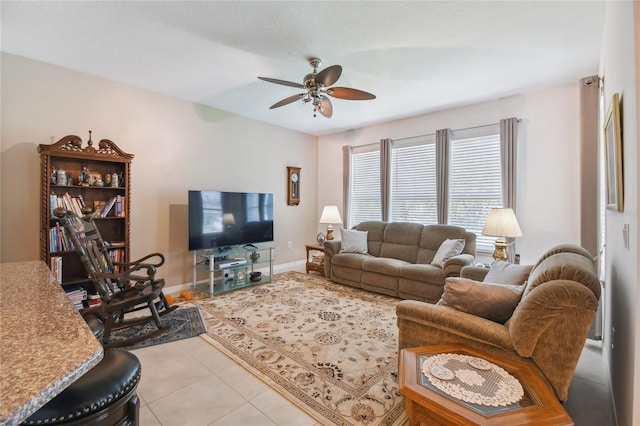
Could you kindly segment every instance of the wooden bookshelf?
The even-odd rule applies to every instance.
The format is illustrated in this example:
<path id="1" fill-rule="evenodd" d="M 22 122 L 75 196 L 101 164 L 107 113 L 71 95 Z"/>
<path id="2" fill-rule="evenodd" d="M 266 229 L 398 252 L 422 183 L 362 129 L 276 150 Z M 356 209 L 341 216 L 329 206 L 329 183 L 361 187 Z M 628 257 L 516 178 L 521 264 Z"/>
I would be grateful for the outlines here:
<path id="1" fill-rule="evenodd" d="M 111 254 L 119 261 L 128 261 L 130 257 L 130 213 L 131 163 L 134 156 L 123 151 L 111 140 L 101 139 L 95 148 L 90 132 L 85 147 L 80 137 L 73 135 L 66 136 L 52 144 L 39 144 L 38 149 L 41 160 L 41 211 L 40 256 L 53 270 L 61 275 L 60 283 L 65 287 L 79 286 L 91 293 L 96 293 L 76 252 L 66 243 L 57 219 L 52 212 L 58 205 L 81 214 L 83 206 L 94 209 L 94 218 L 104 240 L 111 243 Z M 64 170 L 67 180 L 59 179 L 59 169 Z M 105 212 L 105 206 L 112 202 L 112 207 Z"/>

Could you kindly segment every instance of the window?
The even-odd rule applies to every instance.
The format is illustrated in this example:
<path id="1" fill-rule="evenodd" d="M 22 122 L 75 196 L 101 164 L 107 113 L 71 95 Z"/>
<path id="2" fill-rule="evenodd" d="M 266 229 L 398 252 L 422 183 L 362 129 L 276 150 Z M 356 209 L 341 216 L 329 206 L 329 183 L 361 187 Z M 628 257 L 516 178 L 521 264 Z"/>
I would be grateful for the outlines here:
<path id="1" fill-rule="evenodd" d="M 412 222 L 426 224 L 432 224 L 437 223 L 436 163 L 435 134 L 422 137 L 393 141 L 391 151 L 391 192 L 390 197 L 391 201 L 390 220 Z"/>
<path id="2" fill-rule="evenodd" d="M 481 232 L 491 207 L 503 207 L 502 188 L 501 155 L 500 132 L 499 124 L 472 129 L 452 132 L 451 138 L 449 163 L 448 224 L 460 226 L 477 235 L 476 243 L 478 252 L 482 251 L 493 252 L 495 237 L 482 236 Z"/>
<path id="3" fill-rule="evenodd" d="M 389 206 L 388 218 L 382 218 L 382 204 L 380 158 L 380 143 L 350 148 L 349 198 L 349 217 L 347 226 L 351 227 L 366 220 L 404 221 L 425 224 L 439 224 L 438 218 L 448 224 L 460 226 L 477 235 L 476 246 L 479 253 L 493 253 L 495 238 L 481 235 L 490 208 L 505 206 L 503 191 L 512 191 L 514 181 L 503 183 L 502 161 L 514 161 L 511 157 L 507 158 L 502 151 L 500 123 L 448 132 L 440 144 L 439 136 L 434 134 L 391 141 L 390 149 L 388 194 Z M 506 139 L 505 144 L 514 144 L 515 140 Z M 514 148 L 505 148 L 512 153 Z"/>
<path id="4" fill-rule="evenodd" d="M 351 154 L 351 163 L 349 180 L 350 184 L 349 216 L 347 225 L 349 229 L 359 223 L 369 220 L 381 220 L 380 160 L 379 144 L 373 144 L 360 147 L 353 147 Z"/>

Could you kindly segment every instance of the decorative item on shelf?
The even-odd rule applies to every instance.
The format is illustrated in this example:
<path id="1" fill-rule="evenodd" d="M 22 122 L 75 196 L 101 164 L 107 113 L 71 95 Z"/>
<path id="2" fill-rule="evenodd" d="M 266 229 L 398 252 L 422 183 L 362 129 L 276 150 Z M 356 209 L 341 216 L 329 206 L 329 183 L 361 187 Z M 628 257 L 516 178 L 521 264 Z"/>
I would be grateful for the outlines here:
<path id="1" fill-rule="evenodd" d="M 83 166 L 82 170 L 80 175 L 78 184 L 82 186 L 89 186 L 90 177 L 86 166 Z"/>
<path id="2" fill-rule="evenodd" d="M 337 205 L 330 205 L 329 206 L 325 206 L 321 215 L 320 222 L 322 224 L 327 224 L 326 235 L 326 240 L 334 240 L 333 228 L 332 224 L 342 224 L 342 220 Z"/>
<path id="3" fill-rule="evenodd" d="M 111 177 L 111 186 L 114 187 L 118 187 L 119 185 L 119 178 L 118 174 L 114 172 Z"/>
<path id="4" fill-rule="evenodd" d="M 57 178 L 56 179 L 56 184 L 60 186 L 66 186 L 67 184 L 67 176 L 65 170 L 61 168 L 59 168 L 56 173 Z"/>
<path id="5" fill-rule="evenodd" d="M 297 167 L 287 167 L 287 174 L 288 178 L 287 189 L 287 205 L 293 206 L 295 205 L 299 205 L 300 201 L 300 176 L 301 168 Z"/>
<path id="6" fill-rule="evenodd" d="M 509 259 L 506 238 L 512 238 L 521 237 L 522 233 L 515 215 L 511 208 L 492 208 L 488 216 L 484 227 L 482 231 L 482 235 L 498 237 L 495 242 L 495 249 L 493 255 L 494 260 L 505 260 Z"/>
<path id="7" fill-rule="evenodd" d="M 256 251 L 252 251 L 249 257 L 254 264 L 260 257 L 260 253 Z"/>
<path id="8" fill-rule="evenodd" d="M 109 171 L 104 175 L 104 179 L 103 180 L 106 185 L 111 185 L 111 177 L 112 177 L 110 172 Z"/>
<path id="9" fill-rule="evenodd" d="M 123 172 L 120 172 L 119 175 L 119 186 L 124 187 L 125 181 L 125 180 Z"/>
<path id="10" fill-rule="evenodd" d="M 249 278 L 251 282 L 257 282 L 261 280 L 261 276 L 262 274 L 260 271 L 250 272 L 250 278 Z"/>
<path id="11" fill-rule="evenodd" d="M 50 176 L 50 182 L 52 185 L 56 185 L 57 181 L 57 172 L 55 168 L 52 169 L 52 173 Z"/>

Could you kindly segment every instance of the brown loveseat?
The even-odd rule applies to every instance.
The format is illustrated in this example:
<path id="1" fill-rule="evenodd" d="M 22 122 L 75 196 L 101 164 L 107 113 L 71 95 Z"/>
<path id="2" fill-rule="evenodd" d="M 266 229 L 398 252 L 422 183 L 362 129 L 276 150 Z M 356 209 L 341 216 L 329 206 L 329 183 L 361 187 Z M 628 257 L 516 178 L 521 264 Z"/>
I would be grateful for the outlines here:
<path id="1" fill-rule="evenodd" d="M 341 241 L 333 240 L 325 242 L 325 276 L 335 282 L 375 292 L 406 299 L 411 299 L 435 303 L 440 299 L 446 277 L 459 275 L 464 266 L 472 264 L 476 253 L 476 235 L 460 227 L 444 225 L 423 225 L 414 223 L 398 222 L 365 221 L 353 228 L 357 231 L 367 232 L 365 253 L 341 252 L 344 246 Z M 431 264 L 439 249 L 445 240 L 464 240 L 464 246 L 461 253 L 443 261 L 442 266 Z M 347 234 L 343 230 L 343 240 Z"/>
<path id="2" fill-rule="evenodd" d="M 471 313 L 482 305 L 478 296 L 478 303 L 460 303 L 457 309 L 451 307 L 411 301 L 400 301 L 396 308 L 399 331 L 399 350 L 404 348 L 453 343 L 459 343 L 488 352 L 499 357 L 527 362 L 537 368 L 552 386 L 561 402 L 566 400 L 570 383 L 598 305 L 601 288 L 590 253 L 580 247 L 573 245 L 560 245 L 546 252 L 531 270 L 520 297 L 515 300 L 513 313 L 504 324 Z M 475 280 L 482 279 L 488 270 L 472 267 L 462 270 L 461 277 L 471 277 Z M 479 291 L 484 284 L 468 281 L 465 293 L 460 293 L 460 298 L 468 296 L 470 291 Z M 447 300 L 448 287 L 442 300 Z M 487 306 L 495 304 L 495 297 Z M 453 279 L 459 282 L 464 279 Z"/>

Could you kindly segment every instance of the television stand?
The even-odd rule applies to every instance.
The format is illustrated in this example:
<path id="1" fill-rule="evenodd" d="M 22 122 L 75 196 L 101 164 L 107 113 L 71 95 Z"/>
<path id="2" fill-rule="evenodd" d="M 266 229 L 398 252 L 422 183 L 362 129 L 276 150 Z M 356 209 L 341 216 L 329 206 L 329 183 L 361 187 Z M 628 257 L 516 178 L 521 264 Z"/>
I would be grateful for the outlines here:
<path id="1" fill-rule="evenodd" d="M 271 281 L 273 274 L 273 253 L 274 247 L 268 246 L 254 246 L 255 249 L 244 246 L 234 246 L 224 249 L 224 256 L 220 255 L 221 249 L 211 249 L 192 252 L 193 256 L 193 288 L 211 296 Z M 258 281 L 253 281 L 250 273 L 255 271 L 260 271 L 261 275 Z M 207 279 L 198 282 L 198 274 L 207 274 Z"/>

